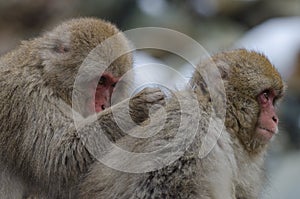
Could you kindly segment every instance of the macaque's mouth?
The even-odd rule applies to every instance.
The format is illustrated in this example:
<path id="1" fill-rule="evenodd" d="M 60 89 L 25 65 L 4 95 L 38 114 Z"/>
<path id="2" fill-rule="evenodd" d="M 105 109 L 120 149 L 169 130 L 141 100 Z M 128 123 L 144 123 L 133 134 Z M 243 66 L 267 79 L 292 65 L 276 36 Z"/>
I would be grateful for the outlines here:
<path id="1" fill-rule="evenodd" d="M 267 128 L 260 126 L 258 128 L 258 132 L 265 140 L 266 138 L 266 141 L 270 140 L 273 136 L 274 135 L 276 134 L 276 131 L 271 130 Z"/>
<path id="2" fill-rule="evenodd" d="M 111 93 L 107 92 L 109 93 L 103 93 L 103 89 L 98 83 L 98 86 L 96 88 L 94 100 L 94 102 L 93 102 L 95 110 L 97 113 L 102 111 L 109 107 L 110 105 L 110 101 Z"/>
<path id="3" fill-rule="evenodd" d="M 97 113 L 102 111 L 106 109 L 109 104 L 105 101 L 110 100 L 105 96 L 102 95 L 105 94 L 100 91 L 104 89 L 98 84 L 96 87 L 94 82 L 90 84 L 92 85 L 89 90 L 90 90 L 89 96 L 92 96 L 88 98 L 86 102 L 86 106 L 88 110 L 89 115 L 94 113 L 95 112 Z M 107 92 L 106 95 L 108 95 Z"/>
<path id="4" fill-rule="evenodd" d="M 273 134 L 275 134 L 275 132 L 269 129 L 259 126 L 258 128 L 269 132 Z"/>

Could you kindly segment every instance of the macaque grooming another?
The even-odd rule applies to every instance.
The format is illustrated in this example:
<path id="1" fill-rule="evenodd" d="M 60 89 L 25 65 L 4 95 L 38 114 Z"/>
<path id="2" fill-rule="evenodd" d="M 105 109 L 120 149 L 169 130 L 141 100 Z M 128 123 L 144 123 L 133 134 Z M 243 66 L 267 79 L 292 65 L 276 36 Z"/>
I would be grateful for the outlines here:
<path id="1" fill-rule="evenodd" d="M 0 195 L 0 199 L 16 199 L 31 195 L 41 198 L 74 198 L 82 175 L 86 172 L 95 159 L 86 147 L 83 139 L 85 134 L 92 133 L 100 133 L 100 128 L 113 142 L 123 136 L 115 122 L 112 114 L 112 110 L 118 113 L 127 108 L 128 103 L 121 102 L 111 107 L 111 98 L 114 88 L 122 76 L 132 68 L 132 57 L 130 53 L 124 54 L 112 60 L 113 56 L 123 49 L 125 53 L 129 48 L 128 42 L 124 35 L 113 25 L 108 22 L 93 18 L 80 18 L 67 21 L 39 37 L 22 43 L 19 47 L 0 58 L 0 107 L 1 111 L 0 116 Z M 142 91 L 130 100 L 130 108 L 138 107 L 137 111 L 129 110 L 133 120 L 140 121 L 148 118 L 148 107 L 156 103 L 163 104 L 163 93 L 158 89 L 150 88 Z M 84 119 L 94 115 L 98 120 L 76 128 L 72 115 L 76 115 Z M 115 34 L 119 35 L 112 43 L 104 48 L 96 48 Z M 81 66 L 92 51 L 91 61 L 82 73 L 78 73 Z M 77 75 L 82 86 L 74 87 Z M 119 117 L 122 121 L 132 118 L 120 116 L 114 116 Z M 78 101 L 74 102 L 74 95 Z"/>

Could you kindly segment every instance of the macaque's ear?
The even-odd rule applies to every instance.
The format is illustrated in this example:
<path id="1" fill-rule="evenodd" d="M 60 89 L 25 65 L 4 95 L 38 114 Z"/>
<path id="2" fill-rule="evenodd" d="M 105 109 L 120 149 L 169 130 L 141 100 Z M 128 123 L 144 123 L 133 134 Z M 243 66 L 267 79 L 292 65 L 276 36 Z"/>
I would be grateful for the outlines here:
<path id="1" fill-rule="evenodd" d="M 230 65 L 224 61 L 222 60 L 218 60 L 214 61 L 214 64 L 216 64 L 219 71 L 220 75 L 223 80 L 228 80 L 229 78 Z"/>

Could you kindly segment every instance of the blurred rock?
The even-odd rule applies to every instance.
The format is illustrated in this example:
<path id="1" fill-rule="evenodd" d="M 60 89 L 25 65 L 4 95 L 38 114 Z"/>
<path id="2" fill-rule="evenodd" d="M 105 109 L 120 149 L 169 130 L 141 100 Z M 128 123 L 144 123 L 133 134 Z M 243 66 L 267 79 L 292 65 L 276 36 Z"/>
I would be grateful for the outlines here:
<path id="1" fill-rule="evenodd" d="M 69 17 L 73 9 L 72 5 L 75 5 L 76 1 L 66 0 L 54 0 L 50 1 L 46 0 L 15 0 L 13 1 L 0 1 L 0 44 L 1 42 L 0 51 L 0 55 L 10 50 L 20 43 L 20 40 L 28 39 L 40 34 L 41 30 L 53 23 L 57 23 L 58 19 L 60 21 L 65 17 Z"/>
<path id="2" fill-rule="evenodd" d="M 278 69 L 280 73 L 281 73 L 285 80 L 288 80 L 291 74 L 292 74 L 293 68 L 297 59 L 297 54 L 300 48 L 300 17 L 287 17 L 285 18 L 277 18 L 269 20 L 255 27 L 249 31 L 241 38 L 236 42 L 235 46 L 236 48 L 241 47 L 262 52 L 268 56 L 271 61 Z"/>

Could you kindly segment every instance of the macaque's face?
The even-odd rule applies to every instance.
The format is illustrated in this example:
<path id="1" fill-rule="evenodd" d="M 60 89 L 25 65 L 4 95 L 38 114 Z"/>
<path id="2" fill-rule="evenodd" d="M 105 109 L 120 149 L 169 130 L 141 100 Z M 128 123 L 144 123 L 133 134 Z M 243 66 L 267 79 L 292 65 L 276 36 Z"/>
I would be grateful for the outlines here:
<path id="1" fill-rule="evenodd" d="M 275 107 L 274 107 L 277 97 L 276 92 L 272 89 L 267 89 L 260 93 L 257 98 L 259 106 L 260 106 L 260 113 L 258 118 L 258 122 L 256 128 L 256 132 L 261 140 L 267 142 L 278 132 L 278 124 L 279 120 L 277 115 L 275 111 Z"/>
<path id="2" fill-rule="evenodd" d="M 229 105 L 227 111 L 229 116 L 226 124 L 229 129 L 238 136 L 240 140 L 248 151 L 256 153 L 264 149 L 271 139 L 278 131 L 278 126 L 279 120 L 275 110 L 275 105 L 280 98 L 284 95 L 285 89 L 285 84 L 282 79 L 280 74 L 267 58 L 267 57 L 262 54 L 251 51 L 240 49 L 218 55 L 217 60 L 223 60 L 218 63 L 220 69 L 225 71 L 228 75 L 224 77 L 224 83 L 226 90 L 227 101 Z"/>
<path id="3" fill-rule="evenodd" d="M 113 92 L 114 88 L 117 83 L 119 79 L 120 78 L 115 77 L 110 73 L 106 72 L 108 73 L 104 73 L 99 79 L 97 86 L 96 85 L 95 97 L 89 102 L 88 103 L 87 107 L 91 110 L 89 111 L 95 110 L 96 112 L 100 112 L 109 107 L 110 107 L 111 104 L 110 99 L 111 101 L 111 96 Z"/>

